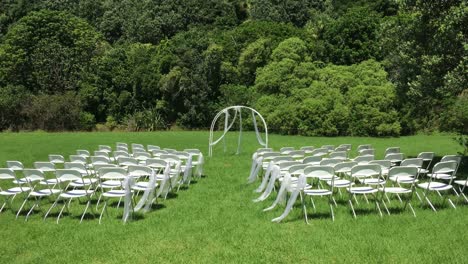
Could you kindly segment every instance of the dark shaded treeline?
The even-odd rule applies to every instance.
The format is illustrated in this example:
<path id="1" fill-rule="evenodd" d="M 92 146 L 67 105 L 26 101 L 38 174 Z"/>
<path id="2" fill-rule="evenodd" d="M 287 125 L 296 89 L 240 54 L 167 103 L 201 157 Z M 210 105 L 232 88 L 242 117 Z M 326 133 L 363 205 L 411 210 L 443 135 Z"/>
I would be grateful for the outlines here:
<path id="1" fill-rule="evenodd" d="M 146 130 L 165 129 L 175 124 L 185 128 L 207 128 L 217 109 L 234 104 L 248 105 L 258 109 L 266 118 L 271 130 L 279 133 L 309 135 L 327 135 L 392 136 L 430 130 L 466 132 L 468 128 L 467 42 L 468 8 L 466 1 L 405 1 L 381 0 L 377 1 L 311 0 L 252 0 L 248 1 L 228 0 L 157 0 L 94 1 L 90 0 L 0 0 L 0 129 L 89 130 L 99 123 L 111 129 Z"/>

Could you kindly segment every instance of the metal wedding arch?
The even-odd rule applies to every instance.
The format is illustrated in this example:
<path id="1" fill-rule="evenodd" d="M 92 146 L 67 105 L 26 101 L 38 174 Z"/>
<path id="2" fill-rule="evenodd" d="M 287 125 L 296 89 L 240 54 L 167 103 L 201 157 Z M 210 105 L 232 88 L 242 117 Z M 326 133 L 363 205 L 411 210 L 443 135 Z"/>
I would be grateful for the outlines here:
<path id="1" fill-rule="evenodd" d="M 239 130 L 238 145 L 236 154 L 240 154 L 240 149 L 242 134 L 242 110 L 247 110 L 251 112 L 253 122 L 258 143 L 264 147 L 268 147 L 268 130 L 267 125 L 264 119 L 260 113 L 254 109 L 250 107 L 244 106 L 232 106 L 225 108 L 217 113 L 212 122 L 210 130 L 209 143 L 209 157 L 212 157 L 213 147 L 218 144 L 222 139 L 224 143 L 224 151 L 226 151 L 226 146 L 224 138 L 227 133 L 232 127 L 239 116 Z M 214 137 L 213 133 L 217 121 L 223 114 L 225 115 L 224 126 L 224 131 L 222 135 L 218 139 L 214 141 L 213 137 Z M 263 141 L 261 134 L 258 129 L 256 117 L 257 115 L 263 123 L 265 130 L 265 141 Z M 229 121 L 230 117 L 230 111 L 233 112 L 233 116 L 232 121 Z"/>

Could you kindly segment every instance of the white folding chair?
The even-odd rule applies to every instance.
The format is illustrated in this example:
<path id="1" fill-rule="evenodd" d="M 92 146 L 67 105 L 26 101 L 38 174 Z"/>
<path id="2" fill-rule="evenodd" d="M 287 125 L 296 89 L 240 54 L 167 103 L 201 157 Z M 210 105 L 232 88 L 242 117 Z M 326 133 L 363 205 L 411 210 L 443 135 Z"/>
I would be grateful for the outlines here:
<path id="1" fill-rule="evenodd" d="M 110 164 L 111 162 L 109 158 L 108 157 L 100 156 L 92 156 L 90 157 L 91 161 L 91 164 L 94 166 L 98 164 Z"/>
<path id="2" fill-rule="evenodd" d="M 350 184 L 354 185 L 354 182 L 353 182 L 345 178 L 349 176 L 350 176 L 351 170 L 351 168 L 358 164 L 357 163 L 353 161 L 347 161 L 349 162 L 345 162 L 339 163 L 335 165 L 334 166 L 335 175 L 338 177 L 334 179 L 334 188 L 338 188 L 338 191 L 341 197 L 342 193 L 340 189 L 349 187 Z M 327 185 L 332 185 L 331 180 L 326 181 Z"/>
<path id="3" fill-rule="evenodd" d="M 104 203 L 99 219 L 99 223 L 101 223 L 102 217 L 105 211 L 108 215 L 107 204 L 109 199 L 114 198 L 119 198 L 118 207 L 122 199 L 126 196 L 126 191 L 123 187 L 124 181 L 127 177 L 127 170 L 123 168 L 117 167 L 112 168 L 100 168 L 98 174 L 101 181 L 107 181 L 118 182 L 120 186 L 116 186 L 110 190 L 102 193 L 101 195 L 103 198 Z"/>
<path id="4" fill-rule="evenodd" d="M 360 151 L 359 154 L 360 156 L 371 155 L 375 155 L 375 150 L 373 149 L 364 149 Z"/>
<path id="5" fill-rule="evenodd" d="M 327 148 L 325 148 L 321 147 L 321 148 L 314 149 L 313 151 L 309 153 L 309 156 L 318 156 L 322 157 L 323 156 L 328 155 L 329 151 Z"/>
<path id="6" fill-rule="evenodd" d="M 282 154 L 290 154 L 288 153 L 295 150 L 295 148 L 293 147 L 282 147 L 279 152 Z"/>
<path id="7" fill-rule="evenodd" d="M 305 157 L 302 162 L 303 164 L 314 165 L 319 165 L 322 159 L 322 157 L 320 156 L 308 156 L 310 157 Z"/>
<path id="8" fill-rule="evenodd" d="M 392 165 L 396 165 L 400 163 L 401 161 L 405 159 L 404 154 L 402 153 L 391 153 L 386 155 L 385 155 L 384 159 L 386 160 L 390 160 L 392 163 Z"/>
<path id="9" fill-rule="evenodd" d="M 16 187 L 3 187 L 1 183 L 0 186 L 0 196 L 4 197 L 4 201 L 0 209 L 1 213 L 7 204 L 11 211 L 13 211 L 12 205 L 11 203 L 18 194 L 29 192 L 32 189 L 29 187 L 25 187 L 21 184 L 20 184 Z M 10 168 L 0 168 L 0 182 L 5 182 L 3 180 L 9 181 L 19 182 L 16 175 L 14 170 Z"/>
<path id="10" fill-rule="evenodd" d="M 411 200 L 413 195 L 415 184 L 418 174 L 418 168 L 409 166 L 397 166 L 399 167 L 394 167 L 389 170 L 388 175 L 389 179 L 393 179 L 398 184 L 397 188 L 396 186 L 388 187 L 383 185 L 377 189 L 382 192 L 382 195 L 386 197 L 390 204 L 390 201 L 387 194 L 395 194 L 402 203 L 400 195 L 407 195 L 403 209 L 404 210 L 409 206 L 415 218 L 416 214 L 411 203 Z M 390 212 L 382 196 L 381 200 L 388 214 L 390 215 Z M 409 184 L 409 187 L 407 188 L 401 186 L 402 183 Z"/>
<path id="11" fill-rule="evenodd" d="M 432 172 L 431 177 L 428 177 L 429 181 L 427 182 L 417 184 L 417 188 L 418 187 L 424 190 L 423 199 L 421 202 L 421 206 L 424 202 L 425 199 L 429 205 L 433 209 L 431 210 L 437 211 L 428 197 L 429 192 L 436 191 L 440 196 L 440 192 L 454 190 L 452 184 L 451 186 L 453 180 L 454 174 L 458 166 L 456 161 L 443 161 L 445 162 L 440 162 L 434 165 Z M 455 205 L 450 198 L 445 194 L 443 202 L 447 199 L 453 208 L 457 208 Z M 435 179 L 440 179 L 439 175 L 444 175 L 442 180 L 448 180 L 448 183 L 445 182 L 435 181 Z"/>
<path id="12" fill-rule="evenodd" d="M 51 197 L 60 193 L 62 189 L 55 189 L 55 185 L 49 184 L 45 184 L 47 187 L 40 189 L 36 189 L 36 185 L 35 182 L 39 180 L 44 179 L 42 171 L 33 169 L 27 169 L 25 175 L 25 179 L 29 187 L 30 191 L 24 199 L 16 215 L 17 219 L 21 213 L 24 206 L 28 203 L 30 199 L 34 199 L 34 204 L 29 206 L 29 210 L 24 220 L 27 221 L 30 215 L 31 215 L 35 208 L 40 208 L 40 201 L 45 197 Z M 59 182 L 56 179 L 55 182 Z"/>
<path id="13" fill-rule="evenodd" d="M 70 162 L 77 163 L 81 163 L 85 165 L 85 167 L 88 163 L 88 162 L 87 158 L 84 157 L 80 155 L 70 155 L 69 158 Z"/>
<path id="14" fill-rule="evenodd" d="M 307 168 L 308 177 L 311 177 L 325 180 L 329 178 L 329 185 L 326 185 L 330 188 L 322 188 L 324 187 L 316 188 L 309 188 L 302 191 L 304 195 L 309 196 L 315 212 L 316 211 L 316 207 L 314 202 L 313 197 L 318 196 L 320 197 L 327 196 L 329 204 L 332 219 L 334 222 L 334 218 L 333 205 L 337 206 L 336 205 L 336 201 L 333 197 L 334 188 L 335 174 L 334 170 L 332 166 L 312 166 Z M 301 198 L 303 207 L 304 215 L 307 224 L 309 224 L 306 207 L 305 196 L 303 199 L 301 195 Z M 304 174 L 299 177 L 305 177 Z"/>
<path id="15" fill-rule="evenodd" d="M 361 155 L 363 156 L 358 156 L 351 160 L 358 163 L 358 165 L 365 165 L 369 163 L 371 161 L 375 159 L 374 155 Z"/>
<path id="16" fill-rule="evenodd" d="M 118 157 L 117 160 L 117 164 L 118 162 L 119 166 L 123 166 L 124 167 L 134 165 L 138 165 L 138 160 L 136 158 L 130 157 Z"/>
<path id="17" fill-rule="evenodd" d="M 44 217 L 44 221 L 55 206 L 56 207 L 59 201 L 63 200 L 63 205 L 57 217 L 57 225 L 61 217 L 65 208 L 70 215 L 70 211 L 69 207 L 72 200 L 75 199 L 86 198 L 86 206 L 81 216 L 80 223 L 82 222 L 90 205 L 91 201 L 91 197 L 95 191 L 89 188 L 68 190 L 68 187 L 72 185 L 75 182 L 81 181 L 81 186 L 91 186 L 85 183 L 82 175 L 79 171 L 75 170 L 65 169 L 57 169 L 56 172 L 57 179 L 62 190 L 55 201 L 49 209 Z"/>
<path id="18" fill-rule="evenodd" d="M 367 164 L 379 164 L 377 165 L 381 166 L 381 172 L 383 176 L 387 175 L 390 168 L 392 164 L 390 160 L 372 160 Z"/>
<path id="19" fill-rule="evenodd" d="M 339 158 L 329 158 L 327 159 L 322 159 L 320 162 L 320 166 L 333 166 L 331 167 L 335 166 L 335 165 L 343 162 L 343 159 Z"/>
<path id="20" fill-rule="evenodd" d="M 324 146 L 320 146 L 322 147 L 320 148 L 327 149 L 327 152 L 330 152 L 334 151 L 335 147 L 334 145 L 322 145 Z"/>
<path id="21" fill-rule="evenodd" d="M 354 218 L 356 218 L 356 213 L 354 209 L 353 203 L 353 199 L 358 203 L 356 195 L 362 195 L 367 199 L 366 195 L 370 194 L 373 196 L 376 207 L 378 210 L 381 217 L 383 216 L 380 207 L 378 198 L 376 194 L 379 190 L 367 185 L 363 186 L 356 186 L 351 184 L 355 179 L 364 178 L 368 178 L 377 176 L 379 179 L 381 176 L 381 167 L 376 164 L 367 164 L 365 165 L 357 165 L 351 168 L 351 179 L 349 186 L 347 190 L 349 193 L 349 198 L 348 202 L 353 213 Z"/>

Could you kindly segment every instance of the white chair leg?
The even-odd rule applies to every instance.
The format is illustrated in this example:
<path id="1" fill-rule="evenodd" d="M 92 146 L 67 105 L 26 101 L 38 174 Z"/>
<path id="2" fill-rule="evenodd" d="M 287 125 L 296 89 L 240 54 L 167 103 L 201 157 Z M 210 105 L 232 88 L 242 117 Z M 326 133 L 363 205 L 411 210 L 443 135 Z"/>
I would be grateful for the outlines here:
<path id="1" fill-rule="evenodd" d="M 351 198 L 349 201 L 349 204 L 352 210 L 354 218 L 356 219 L 356 215 L 352 202 Z"/>
<path id="2" fill-rule="evenodd" d="M 412 212 L 414 216 L 415 218 L 416 216 L 416 214 L 413 207 L 409 201 L 408 205 Z"/>
<path id="3" fill-rule="evenodd" d="M 389 210 L 384 200 L 382 200 L 382 204 L 383 204 L 386 211 L 389 216 L 390 214 Z"/>
<path id="4" fill-rule="evenodd" d="M 55 201 L 54 202 L 50 208 L 49 208 L 44 217 L 44 222 L 47 218 L 47 217 L 51 211 L 57 204 L 57 200 Z"/>
<path id="5" fill-rule="evenodd" d="M 449 197 L 448 200 L 451 205 L 455 210 L 456 208 L 456 206 L 455 205 Z"/>
<path id="6" fill-rule="evenodd" d="M 104 203 L 103 208 L 100 215 L 99 220 L 99 224 L 101 224 L 102 217 L 104 212 L 106 209 L 107 204 L 107 200 L 105 200 Z"/>
<path id="7" fill-rule="evenodd" d="M 61 209 L 57 218 L 56 224 L 57 223 L 58 225 L 59 221 L 59 220 L 63 212 L 63 211 L 67 205 L 67 203 L 65 200 L 63 207 L 62 205 L 62 209 Z"/>
<path id="8" fill-rule="evenodd" d="M 24 206 L 28 201 L 28 197 L 27 196 L 21 205 L 16 215 L 16 219 L 18 219 L 19 216 L 22 211 L 22 210 Z M 8 199 L 7 201 L 4 202 L 7 203 Z"/>
<path id="9" fill-rule="evenodd" d="M 85 215 L 89 206 L 91 201 L 89 199 L 87 203 L 84 211 L 81 218 L 80 223 L 82 222 Z"/>
<path id="10" fill-rule="evenodd" d="M 33 211 L 35 207 L 39 207 L 39 204 L 40 198 L 38 198 L 31 208 L 27 214 L 25 218 L 25 221 L 27 221 L 30 215 Z"/>

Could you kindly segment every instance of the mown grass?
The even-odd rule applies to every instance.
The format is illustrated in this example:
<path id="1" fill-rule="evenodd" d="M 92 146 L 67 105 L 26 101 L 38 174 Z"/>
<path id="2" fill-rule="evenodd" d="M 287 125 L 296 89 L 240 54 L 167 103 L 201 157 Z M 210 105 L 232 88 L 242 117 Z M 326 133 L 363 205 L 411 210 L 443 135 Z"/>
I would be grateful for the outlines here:
<path id="1" fill-rule="evenodd" d="M 0 263 L 129 263 L 181 262 L 202 263 L 242 263 L 381 262 L 403 263 L 424 262 L 465 262 L 467 257 L 465 232 L 467 224 L 468 205 L 459 202 L 456 210 L 445 206 L 436 213 L 427 208 L 420 208 L 415 200 L 417 219 L 408 211 L 395 213 L 381 219 L 371 206 L 363 206 L 355 221 L 342 198 L 335 212 L 336 219 L 333 223 L 328 213 L 326 201 L 317 200 L 319 214 L 311 214 L 311 226 L 304 223 L 299 206 L 294 210 L 282 224 L 273 224 L 269 220 L 281 214 L 283 207 L 266 213 L 261 210 L 270 205 L 273 198 L 261 203 L 252 203 L 258 194 L 253 192 L 259 182 L 247 186 L 246 181 L 251 163 L 251 154 L 258 147 L 253 133 L 243 133 L 242 155 L 234 155 L 237 139 L 235 132 L 226 139 L 228 152 L 223 154 L 222 145 L 216 147 L 213 158 L 206 158 L 205 172 L 206 176 L 162 203 L 156 209 L 125 225 L 119 219 L 123 208 L 109 210 L 112 217 L 104 219 L 100 226 L 94 218 L 87 219 L 80 225 L 78 217 L 83 207 L 76 203 L 72 204 L 72 216 L 67 216 L 57 225 L 52 218 L 42 222 L 40 211 L 33 215 L 28 222 L 16 219 L 10 210 L 0 213 Z M 66 156 L 81 148 L 95 150 L 98 144 L 114 145 L 118 141 L 130 143 L 154 144 L 178 149 L 189 148 L 198 148 L 207 154 L 208 132 L 112 133 L 38 133 L 0 134 L 0 165 L 5 166 L 5 160 L 20 160 L 28 167 L 35 161 L 47 160 L 47 154 L 62 154 Z M 460 148 L 447 136 L 416 136 L 384 139 L 339 137 L 333 138 L 283 136 L 270 135 L 270 146 L 277 148 L 284 146 L 295 146 L 352 143 L 354 149 L 358 144 L 371 143 L 377 150 L 377 156 L 382 157 L 385 147 L 398 146 L 408 156 L 414 156 L 423 151 L 435 151 L 438 156 L 456 153 Z M 20 198 L 14 204 L 17 208 Z"/>

